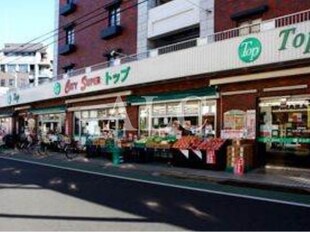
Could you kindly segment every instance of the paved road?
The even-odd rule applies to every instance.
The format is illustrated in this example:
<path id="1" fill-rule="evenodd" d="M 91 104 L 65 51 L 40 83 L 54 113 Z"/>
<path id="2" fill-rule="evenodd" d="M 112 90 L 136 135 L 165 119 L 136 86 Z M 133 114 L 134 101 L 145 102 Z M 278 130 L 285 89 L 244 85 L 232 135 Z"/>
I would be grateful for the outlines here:
<path id="1" fill-rule="evenodd" d="M 310 208 L 260 201 L 168 187 L 130 181 L 53 168 L 0 159 L 0 230 L 133 230 L 239 230 L 310 230 Z"/>

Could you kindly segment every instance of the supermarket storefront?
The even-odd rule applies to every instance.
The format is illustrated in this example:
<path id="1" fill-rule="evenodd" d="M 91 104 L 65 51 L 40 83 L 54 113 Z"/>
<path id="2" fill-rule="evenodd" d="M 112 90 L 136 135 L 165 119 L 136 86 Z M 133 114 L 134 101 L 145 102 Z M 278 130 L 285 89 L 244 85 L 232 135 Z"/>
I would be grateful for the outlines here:
<path id="1" fill-rule="evenodd" d="M 301 167 L 310 168 L 310 113 L 309 109 L 310 91 L 309 75 L 295 75 L 299 69 L 264 72 L 260 73 L 259 76 L 267 78 L 262 82 L 254 79 L 258 75 L 252 74 L 248 75 L 255 80 L 242 80 L 246 75 L 242 75 L 229 78 L 225 78 L 225 82 L 220 84 L 220 118 L 221 137 L 228 139 L 246 139 L 250 141 L 255 145 L 254 154 L 254 166 L 274 165 L 279 166 Z M 277 73 L 281 73 L 283 75 L 276 78 L 272 77 Z M 288 76 L 289 72 L 293 75 Z"/>
<path id="2" fill-rule="evenodd" d="M 0 138 L 3 138 L 5 135 L 13 133 L 12 132 L 12 128 L 13 130 L 12 119 L 13 121 L 12 115 L 8 114 L 3 114 L 1 115 L 0 116 Z"/>
<path id="3" fill-rule="evenodd" d="M 143 96 L 129 96 L 127 99 L 130 104 L 139 106 L 139 136 L 145 136 L 158 135 L 163 137 L 170 133 L 169 129 L 175 120 L 179 121 L 181 125 L 186 125 L 192 134 L 200 134 L 203 132 L 198 130 L 205 120 L 208 119 L 210 132 L 215 138 L 216 134 L 217 123 L 216 118 L 217 114 L 217 102 L 216 104 L 217 95 L 215 89 L 211 87 L 207 87 L 205 88 L 193 89 L 180 92 L 163 93 Z"/>
<path id="4" fill-rule="evenodd" d="M 65 105 L 61 105 L 59 106 L 48 107 L 42 108 L 34 108 L 29 110 L 29 113 L 36 116 L 35 117 L 36 121 L 37 129 L 44 133 L 65 133 L 65 125 L 66 111 L 66 107 Z"/>
<path id="5" fill-rule="evenodd" d="M 310 95 L 296 95 L 292 96 L 284 96 L 260 98 L 259 103 L 259 136 L 258 141 L 262 143 L 263 150 L 265 150 L 267 163 L 279 165 L 303 167 L 310 167 Z"/>
<path id="6" fill-rule="evenodd" d="M 105 138 L 112 137 L 122 138 L 125 134 L 125 121 L 127 113 L 126 112 L 126 107 L 110 104 L 101 105 L 86 107 L 82 107 L 78 109 L 70 108 L 68 110 L 73 112 L 73 133 L 75 140 L 79 140 L 83 144 L 85 144 L 87 138 L 90 137 L 94 138 L 99 137 Z"/>

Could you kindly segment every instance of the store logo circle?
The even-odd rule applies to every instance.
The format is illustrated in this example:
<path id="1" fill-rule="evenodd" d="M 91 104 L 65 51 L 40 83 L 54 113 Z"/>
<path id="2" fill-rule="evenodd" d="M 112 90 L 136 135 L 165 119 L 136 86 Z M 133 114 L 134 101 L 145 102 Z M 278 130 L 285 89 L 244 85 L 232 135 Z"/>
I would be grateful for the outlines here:
<path id="1" fill-rule="evenodd" d="M 58 81 L 56 84 L 55 82 L 54 89 L 54 93 L 55 95 L 59 95 L 61 91 L 61 85 Z"/>
<path id="2" fill-rule="evenodd" d="M 252 37 L 244 40 L 243 40 L 239 46 L 238 51 L 239 57 L 243 62 L 248 63 L 254 62 L 254 61 L 258 59 L 260 55 L 262 50 L 262 46 L 260 41 L 256 38 Z"/>

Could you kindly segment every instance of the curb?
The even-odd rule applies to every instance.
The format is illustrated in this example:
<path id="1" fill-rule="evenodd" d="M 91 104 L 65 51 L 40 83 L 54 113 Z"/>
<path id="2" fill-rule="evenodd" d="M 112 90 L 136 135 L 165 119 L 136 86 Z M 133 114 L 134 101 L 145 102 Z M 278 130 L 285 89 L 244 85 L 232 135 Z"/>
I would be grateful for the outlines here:
<path id="1" fill-rule="evenodd" d="M 181 179 L 185 179 L 210 182 L 222 185 L 238 187 L 245 188 L 250 188 L 266 190 L 278 191 L 283 192 L 301 194 L 310 195 L 310 188 L 306 188 L 293 186 L 287 186 L 278 184 L 268 183 L 264 183 L 244 180 L 238 180 L 230 178 L 223 177 L 223 178 L 218 177 L 203 176 L 187 174 L 180 174 L 169 172 L 160 172 L 159 174 L 163 176 L 171 177 Z"/>
<path id="2" fill-rule="evenodd" d="M 263 190 L 268 190 L 287 193 L 292 193 L 306 195 L 310 195 L 310 188 L 296 186 L 290 185 L 285 185 L 270 183 L 266 183 L 251 181 L 244 179 L 235 179 L 227 176 L 221 177 L 203 175 L 199 175 L 184 171 L 180 170 L 167 170 L 165 171 L 148 169 L 137 166 L 133 169 L 127 169 L 126 171 L 130 172 L 134 170 L 145 174 L 151 176 L 159 176 L 177 179 L 190 181 L 191 180 L 203 183 L 217 184 L 223 186 L 232 187 L 247 188 Z M 54 154 L 46 157 L 37 157 L 29 156 L 21 154 L 14 154 L 2 153 L 3 157 L 12 157 L 20 158 L 41 163 L 43 164 L 48 163 L 51 161 L 56 162 L 62 162 L 81 163 L 77 160 L 69 160 L 54 157 L 53 158 Z M 97 166 L 103 168 L 113 168 L 109 171 L 124 171 L 123 165 L 129 165 L 127 164 L 122 164 L 118 166 L 114 166 L 108 162 L 104 165 L 98 162 Z M 94 162 L 90 162 L 88 166 L 96 165 L 96 161 L 92 161 Z M 151 167 L 151 165 L 148 166 Z"/>

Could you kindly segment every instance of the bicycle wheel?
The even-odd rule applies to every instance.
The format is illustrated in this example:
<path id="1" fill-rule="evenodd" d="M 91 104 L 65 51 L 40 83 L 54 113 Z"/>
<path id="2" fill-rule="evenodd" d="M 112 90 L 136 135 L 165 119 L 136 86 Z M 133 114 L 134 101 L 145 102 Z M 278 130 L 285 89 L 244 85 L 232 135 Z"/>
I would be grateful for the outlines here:
<path id="1" fill-rule="evenodd" d="M 71 160 L 78 156 L 78 152 L 77 151 L 74 147 L 70 146 L 68 146 L 64 149 L 65 155 L 65 157 L 69 160 Z"/>
<path id="2" fill-rule="evenodd" d="M 33 156 L 35 155 L 39 155 L 38 150 L 39 150 L 38 146 L 40 145 L 36 144 L 30 144 L 28 145 L 23 149 L 27 152 L 27 153 L 33 155 Z"/>
<path id="3" fill-rule="evenodd" d="M 38 144 L 36 148 L 37 153 L 42 156 L 46 156 L 48 155 L 47 150 L 47 145 L 43 143 L 39 144 Z"/>

